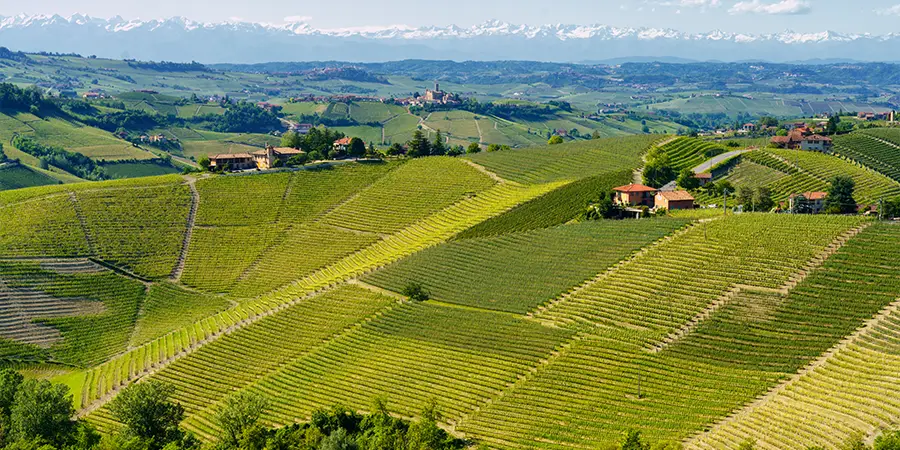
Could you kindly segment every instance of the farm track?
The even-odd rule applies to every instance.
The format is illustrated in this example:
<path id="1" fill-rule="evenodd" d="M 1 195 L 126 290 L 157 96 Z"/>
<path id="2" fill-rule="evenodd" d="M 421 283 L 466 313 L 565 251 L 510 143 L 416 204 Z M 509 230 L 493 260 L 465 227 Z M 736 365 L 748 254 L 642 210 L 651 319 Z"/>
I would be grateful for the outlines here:
<path id="1" fill-rule="evenodd" d="M 169 278 L 174 282 L 179 282 L 183 273 L 188 252 L 189 247 L 191 240 L 200 199 L 199 193 L 195 186 L 197 179 L 189 176 L 187 184 L 191 191 L 191 205 L 187 220 L 186 229 L 182 244 L 182 247 L 178 258 Z"/>
<path id="2" fill-rule="evenodd" d="M 509 183 L 513 184 L 518 185 L 519 183 L 512 182 L 501 177 L 497 174 L 487 169 L 487 168 L 472 161 L 471 160 L 463 159 L 463 161 L 480 172 L 486 175 L 498 183 Z"/>
<path id="3" fill-rule="evenodd" d="M 91 254 L 96 254 L 96 245 L 87 226 L 86 220 L 80 206 L 80 204 L 75 193 L 73 192 L 69 192 L 69 197 L 78 220 L 85 237 L 86 242 L 88 246 L 88 252 Z"/>
<path id="4" fill-rule="evenodd" d="M 652 353 L 659 353 L 689 335 L 713 315 L 717 311 L 744 291 L 772 293 L 787 297 L 791 290 L 807 278 L 809 274 L 821 267 L 828 258 L 834 254 L 851 239 L 870 225 L 869 222 L 849 230 L 839 235 L 824 249 L 793 274 L 789 278 L 782 286 L 776 289 L 765 288 L 748 285 L 735 285 L 727 292 L 718 298 L 679 329 L 669 334 L 648 350 Z"/>

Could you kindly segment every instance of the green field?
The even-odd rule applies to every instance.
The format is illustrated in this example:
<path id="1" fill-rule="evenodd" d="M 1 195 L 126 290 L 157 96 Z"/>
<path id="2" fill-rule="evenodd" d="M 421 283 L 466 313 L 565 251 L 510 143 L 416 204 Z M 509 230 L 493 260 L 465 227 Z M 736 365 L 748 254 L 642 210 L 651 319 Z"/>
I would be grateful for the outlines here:
<path id="1" fill-rule="evenodd" d="M 0 190 L 7 190 L 52 184 L 58 184 L 57 180 L 36 171 L 25 166 L 19 165 L 12 165 L 4 167 L 0 167 Z"/>
<path id="2" fill-rule="evenodd" d="M 675 217 L 588 221 L 581 218 L 586 206 L 633 179 L 644 155 L 666 136 L 641 135 L 587 140 L 467 155 L 336 163 L 287 171 L 234 174 L 171 174 L 98 182 L 48 185 L 0 191 L 0 366 L 67 383 L 78 411 L 105 435 L 121 429 L 108 405 L 127 385 L 156 380 L 174 386 L 173 400 L 185 407 L 183 427 L 211 446 L 223 432 L 215 416 L 229 393 L 254 393 L 269 399 L 261 423 L 274 428 L 309 421 L 316 410 L 336 405 L 369 413 L 374 399 L 383 397 L 396 417 L 419 419 L 424 406 L 436 403 L 441 428 L 476 445 L 499 449 L 585 449 L 614 447 L 626 430 L 639 430 L 649 443 L 678 442 L 691 449 L 736 448 L 751 437 L 763 448 L 837 447 L 857 431 L 871 439 L 900 412 L 894 397 L 900 337 L 900 264 L 896 257 L 900 226 L 861 216 L 744 213 L 698 210 Z M 856 198 L 862 203 L 900 194 L 885 152 L 891 134 L 849 135 L 856 156 L 772 149 L 749 150 L 724 177 L 738 187 L 770 187 L 778 200 L 798 190 L 825 190 L 832 175 L 847 174 L 856 181 Z M 278 138 L 269 135 L 218 133 L 184 127 L 167 129 L 193 157 L 206 148 L 252 148 Z M 727 147 L 684 136 L 652 151 L 663 151 L 677 167 L 692 167 Z M 330 104 L 328 112 L 392 122 L 419 119 L 378 103 Z M 473 115 L 434 113 L 424 124 L 453 136 L 470 134 Z M 495 132 L 527 142 L 529 127 L 480 116 Z M 135 104 L 168 103 L 168 97 L 127 96 Z M 142 163 L 108 165 L 141 176 Z M 428 299 L 409 295 L 414 284 L 426 290 Z"/>

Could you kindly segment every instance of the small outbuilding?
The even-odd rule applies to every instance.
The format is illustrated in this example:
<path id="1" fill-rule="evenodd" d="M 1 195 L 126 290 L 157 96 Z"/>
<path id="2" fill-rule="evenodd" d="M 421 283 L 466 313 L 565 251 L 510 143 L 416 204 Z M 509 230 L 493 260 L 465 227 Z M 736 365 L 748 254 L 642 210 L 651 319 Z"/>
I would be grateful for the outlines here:
<path id="1" fill-rule="evenodd" d="M 695 199 L 689 192 L 681 190 L 674 191 L 662 191 L 657 193 L 655 197 L 655 208 L 664 208 L 668 210 L 687 209 L 693 209 Z"/>

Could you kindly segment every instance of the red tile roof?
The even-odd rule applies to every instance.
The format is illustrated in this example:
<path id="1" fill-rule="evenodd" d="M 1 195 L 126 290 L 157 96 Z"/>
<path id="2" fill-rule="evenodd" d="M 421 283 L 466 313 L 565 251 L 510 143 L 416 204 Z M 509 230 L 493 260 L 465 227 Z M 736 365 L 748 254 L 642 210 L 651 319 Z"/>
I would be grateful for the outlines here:
<path id="1" fill-rule="evenodd" d="M 639 184 L 630 184 L 613 188 L 614 191 L 629 193 L 632 192 L 656 192 L 658 189 L 647 186 Z"/>
<path id="2" fill-rule="evenodd" d="M 806 141 L 819 141 L 830 142 L 833 140 L 830 138 L 825 136 L 817 135 L 812 135 L 805 137 L 801 140 Z"/>
<path id="3" fill-rule="evenodd" d="M 789 198 L 794 198 L 801 195 L 808 200 L 823 200 L 828 196 L 827 192 L 817 191 L 811 192 L 805 192 L 801 194 L 792 194 Z"/>
<path id="4" fill-rule="evenodd" d="M 694 197 L 690 193 L 686 191 L 660 191 L 657 195 L 662 197 L 670 201 L 693 201 Z"/>
<path id="5" fill-rule="evenodd" d="M 712 178 L 712 174 L 710 173 L 696 173 L 694 176 L 695 178 L 700 179 L 710 179 Z"/>
<path id="6" fill-rule="evenodd" d="M 349 145 L 351 140 L 351 138 L 347 137 L 336 140 L 334 143 L 336 145 Z"/>

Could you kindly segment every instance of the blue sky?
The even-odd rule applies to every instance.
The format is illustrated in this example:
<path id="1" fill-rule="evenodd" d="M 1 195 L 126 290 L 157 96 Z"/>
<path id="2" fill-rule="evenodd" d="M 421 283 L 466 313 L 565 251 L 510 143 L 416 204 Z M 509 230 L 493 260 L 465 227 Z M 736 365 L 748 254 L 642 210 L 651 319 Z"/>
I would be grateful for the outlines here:
<path id="1" fill-rule="evenodd" d="M 326 1 L 294 0 L 140 0 L 31 0 L 27 2 L 0 1 L 0 15 L 31 14 L 63 14 L 82 13 L 100 17 L 120 15 L 128 19 L 163 18 L 178 15 L 201 21 L 237 20 L 274 23 L 303 20 L 318 28 L 337 28 L 396 25 L 449 25 L 470 26 L 491 19 L 536 25 L 546 23 L 591 24 L 637 27 L 667 27 L 690 32 L 710 31 L 716 29 L 749 33 L 764 33 L 790 30 L 808 32 L 829 30 L 848 32 L 881 34 L 900 31 L 900 0 L 849 1 L 845 0 L 547 0 L 455 0 L 451 2 L 437 2 L 414 0 L 338 0 Z"/>

